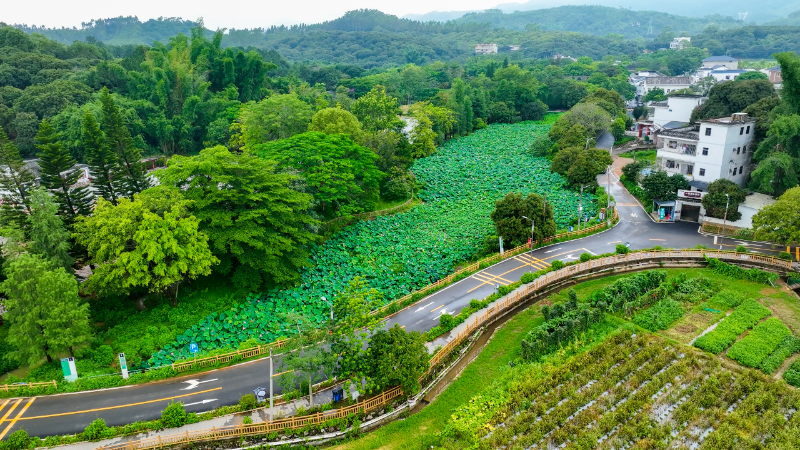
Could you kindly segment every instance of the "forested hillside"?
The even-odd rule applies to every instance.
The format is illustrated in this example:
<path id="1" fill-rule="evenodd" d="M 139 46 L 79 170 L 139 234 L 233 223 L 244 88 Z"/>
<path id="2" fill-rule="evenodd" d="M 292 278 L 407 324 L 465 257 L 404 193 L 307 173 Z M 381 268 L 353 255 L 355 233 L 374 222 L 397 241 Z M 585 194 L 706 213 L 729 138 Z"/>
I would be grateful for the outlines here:
<path id="1" fill-rule="evenodd" d="M 196 24 L 192 21 L 179 18 L 164 18 L 152 19 L 142 22 L 136 17 L 119 17 L 93 20 L 81 24 L 80 28 L 75 27 L 49 28 L 42 26 L 22 24 L 15 26 L 29 33 L 38 33 L 50 39 L 66 44 L 70 44 L 74 41 L 98 40 L 110 45 L 152 44 L 154 41 L 167 42 L 169 38 L 180 33 L 188 34 L 190 29 Z"/>

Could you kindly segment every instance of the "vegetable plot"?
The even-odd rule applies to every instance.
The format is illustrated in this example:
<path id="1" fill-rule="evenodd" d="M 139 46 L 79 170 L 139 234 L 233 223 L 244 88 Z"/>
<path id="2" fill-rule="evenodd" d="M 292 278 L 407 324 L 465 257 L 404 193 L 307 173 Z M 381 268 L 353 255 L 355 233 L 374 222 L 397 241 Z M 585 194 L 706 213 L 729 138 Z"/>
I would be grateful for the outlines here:
<path id="1" fill-rule="evenodd" d="M 192 357 L 188 350 L 189 343 L 197 342 L 202 352 L 233 347 L 252 337 L 264 343 L 292 334 L 291 326 L 281 319 L 286 312 L 295 311 L 318 325 L 327 319 L 329 309 L 320 297 L 334 298 L 356 276 L 364 277 L 369 287 L 382 291 L 386 303 L 450 274 L 454 265 L 470 257 L 493 231 L 490 215 L 495 201 L 510 191 L 547 193 L 549 202 L 554 205 L 558 224 L 567 225 L 571 211 L 576 212 L 578 199 L 575 193 L 564 188 L 564 178 L 549 173 L 547 160 L 528 156 L 525 151 L 536 135 L 545 133 L 549 127 L 530 123 L 514 125 L 494 125 L 466 137 L 450 141 L 433 156 L 417 161 L 412 170 L 427 187 L 419 194 L 427 202 L 407 212 L 354 224 L 311 251 L 311 267 L 303 271 L 301 283 L 296 287 L 251 295 L 225 312 L 211 314 L 179 336 L 150 359 L 149 365 L 160 365 Z M 588 194 L 582 204 L 591 216 L 595 212 Z"/>

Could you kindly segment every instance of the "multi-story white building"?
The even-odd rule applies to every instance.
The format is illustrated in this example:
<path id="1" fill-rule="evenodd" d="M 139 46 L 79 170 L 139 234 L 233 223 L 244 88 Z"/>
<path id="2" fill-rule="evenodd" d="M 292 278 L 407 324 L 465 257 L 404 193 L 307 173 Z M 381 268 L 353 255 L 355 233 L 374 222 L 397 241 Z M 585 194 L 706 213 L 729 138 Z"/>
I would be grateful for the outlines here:
<path id="1" fill-rule="evenodd" d="M 692 111 L 698 106 L 702 104 L 707 98 L 700 95 L 690 94 L 675 94 L 668 97 L 667 101 L 651 103 L 650 106 L 654 107 L 654 112 L 651 118 L 653 125 L 658 129 L 667 129 L 684 127 L 689 123 Z"/>
<path id="2" fill-rule="evenodd" d="M 702 61 L 702 67 L 713 67 L 719 65 L 725 66 L 730 69 L 738 69 L 738 65 L 739 61 L 738 58 L 727 56 L 712 56 L 707 58 Z"/>
<path id="3" fill-rule="evenodd" d="M 705 190 L 709 183 L 722 178 L 729 179 L 743 188 L 748 180 L 752 155 L 755 150 L 753 143 L 755 120 L 744 113 L 737 113 L 729 117 L 702 120 L 696 125 L 684 128 L 663 130 L 657 133 L 656 144 L 657 152 L 655 165 L 671 173 L 680 173 L 687 177 L 695 190 Z"/>
<path id="4" fill-rule="evenodd" d="M 700 200 L 711 182 L 721 179 L 727 179 L 744 188 L 750 176 L 752 154 L 755 150 L 753 143 L 755 120 L 744 113 L 736 113 L 729 117 L 702 120 L 693 126 L 676 129 L 663 129 L 656 134 L 656 168 L 663 170 L 670 174 L 682 174 L 689 180 L 690 190 L 678 192 L 678 199 L 674 201 L 659 201 L 657 207 L 665 211 L 664 218 L 669 221 L 679 220 L 704 221 L 704 212 Z"/>
<path id="5" fill-rule="evenodd" d="M 494 43 L 490 44 L 475 44 L 475 54 L 498 54 L 498 45 Z"/>
<path id="6" fill-rule="evenodd" d="M 690 46 L 691 44 L 690 45 L 691 38 L 689 37 L 678 37 L 673 39 L 670 43 L 670 49 L 682 49 Z"/>

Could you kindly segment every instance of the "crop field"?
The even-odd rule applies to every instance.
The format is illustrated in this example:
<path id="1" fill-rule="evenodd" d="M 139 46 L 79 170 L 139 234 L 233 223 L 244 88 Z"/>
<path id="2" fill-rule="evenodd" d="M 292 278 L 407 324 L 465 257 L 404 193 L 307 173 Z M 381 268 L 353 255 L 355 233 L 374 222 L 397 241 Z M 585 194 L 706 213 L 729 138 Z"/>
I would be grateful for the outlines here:
<path id="1" fill-rule="evenodd" d="M 297 287 L 251 295 L 225 312 L 210 314 L 153 355 L 149 365 L 160 365 L 191 357 L 187 347 L 190 342 L 197 342 L 202 352 L 234 347 L 248 338 L 268 342 L 292 333 L 282 316 L 291 310 L 301 313 L 312 322 L 320 323 L 327 319 L 328 307 L 319 297 L 334 298 L 354 277 L 363 277 L 370 286 L 382 292 L 384 303 L 393 300 L 449 274 L 457 263 L 470 258 L 494 230 L 489 216 L 497 199 L 512 191 L 546 193 L 548 201 L 554 205 L 557 223 L 563 227 L 569 222 L 571 212 L 577 211 L 578 195 L 566 188 L 564 178 L 548 171 L 549 164 L 545 159 L 529 156 L 528 147 L 534 138 L 548 130 L 550 126 L 529 122 L 515 125 L 494 125 L 462 138 L 451 140 L 432 156 L 417 161 L 412 170 L 426 188 L 418 195 L 427 202 L 407 212 L 357 223 L 343 230 L 312 251 L 311 266 L 302 273 L 302 281 Z M 596 209 L 587 194 L 582 202 L 589 214 L 594 215 Z"/>
<path id="2" fill-rule="evenodd" d="M 562 365 L 546 368 L 542 376 L 518 377 L 507 389 L 514 394 L 512 399 L 491 413 L 486 411 L 489 421 L 475 417 L 468 408 L 456 409 L 448 426 L 450 430 L 462 430 L 459 439 L 464 443 L 466 435 L 473 435 L 475 448 L 536 449 L 650 449 L 654 448 L 707 449 L 797 448 L 800 431 L 800 393 L 753 370 L 730 371 L 723 368 L 715 357 L 683 346 L 676 347 L 660 338 L 649 334 L 632 335 L 630 331 L 622 331 L 603 344 L 572 358 Z"/>

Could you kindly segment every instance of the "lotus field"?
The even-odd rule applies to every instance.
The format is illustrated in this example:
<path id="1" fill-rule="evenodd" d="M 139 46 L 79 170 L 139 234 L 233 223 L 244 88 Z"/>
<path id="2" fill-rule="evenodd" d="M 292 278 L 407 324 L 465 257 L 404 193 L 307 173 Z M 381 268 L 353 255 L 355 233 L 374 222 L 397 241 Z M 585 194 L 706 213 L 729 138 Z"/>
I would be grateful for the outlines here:
<path id="1" fill-rule="evenodd" d="M 250 338 L 267 343 L 293 332 L 283 319 L 285 312 L 296 311 L 315 324 L 327 320 L 329 308 L 321 299 L 322 295 L 332 300 L 354 277 L 363 277 L 369 286 L 382 291 L 384 302 L 389 302 L 451 273 L 455 264 L 472 256 L 494 229 L 489 216 L 497 199 L 512 191 L 545 193 L 555 207 L 556 221 L 562 228 L 577 213 L 578 195 L 567 189 L 563 177 L 549 172 L 548 160 L 529 156 L 527 148 L 536 136 L 547 132 L 549 126 L 529 122 L 515 125 L 493 125 L 466 137 L 451 140 L 433 155 L 417 161 L 412 170 L 425 187 L 419 196 L 426 202 L 407 212 L 354 224 L 313 249 L 309 267 L 301 273 L 302 281 L 296 287 L 251 295 L 225 312 L 210 314 L 150 358 L 149 365 L 156 366 L 191 357 L 187 347 L 190 342 L 198 342 L 201 352 L 233 347 Z M 595 215 L 595 208 L 587 194 L 582 202 L 588 214 Z"/>

